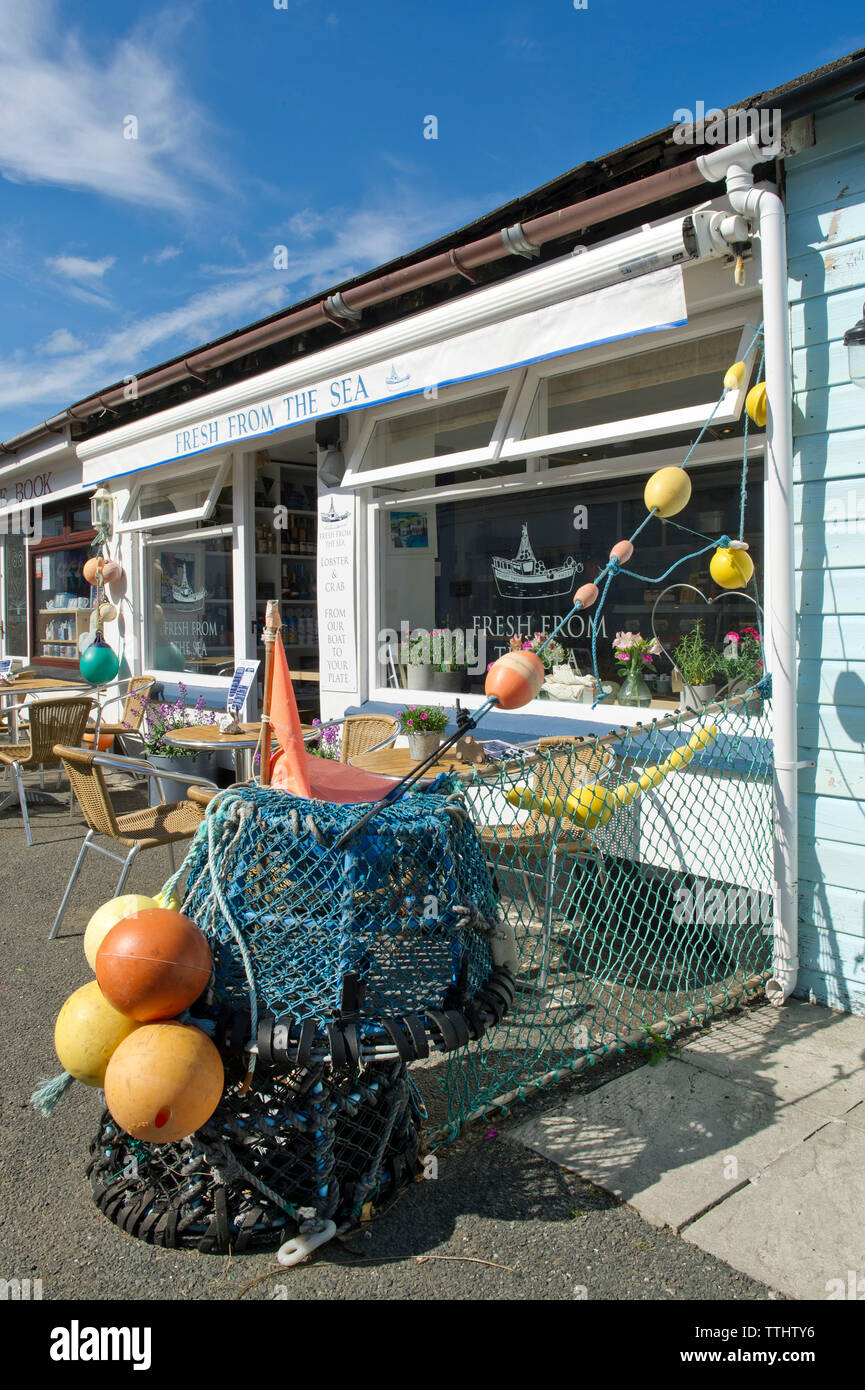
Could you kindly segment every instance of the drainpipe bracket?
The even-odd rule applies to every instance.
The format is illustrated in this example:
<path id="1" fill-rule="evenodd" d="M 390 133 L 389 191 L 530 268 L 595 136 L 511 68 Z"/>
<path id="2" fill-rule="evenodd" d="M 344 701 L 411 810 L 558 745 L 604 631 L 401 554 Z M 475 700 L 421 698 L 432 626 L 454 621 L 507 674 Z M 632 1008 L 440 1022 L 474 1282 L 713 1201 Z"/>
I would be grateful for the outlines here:
<path id="1" fill-rule="evenodd" d="M 501 230 L 501 237 L 504 245 L 511 254 L 521 256 L 528 259 L 540 258 L 541 248 L 528 240 L 525 234 L 521 223 L 516 223 L 511 227 Z"/>
<path id="2" fill-rule="evenodd" d="M 345 301 L 341 293 L 337 292 L 321 302 L 321 308 L 326 317 L 338 326 L 342 328 L 360 323 L 362 319 L 362 311 L 351 308 Z"/>

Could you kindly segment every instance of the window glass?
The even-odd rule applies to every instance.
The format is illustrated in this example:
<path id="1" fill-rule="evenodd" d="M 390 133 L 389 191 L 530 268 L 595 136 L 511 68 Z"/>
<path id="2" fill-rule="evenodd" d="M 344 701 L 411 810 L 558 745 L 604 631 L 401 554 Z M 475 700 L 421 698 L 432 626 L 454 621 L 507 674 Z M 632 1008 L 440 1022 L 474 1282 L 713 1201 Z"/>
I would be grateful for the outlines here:
<path id="1" fill-rule="evenodd" d="M 26 548 L 23 536 L 10 534 L 1 542 L 5 574 L 4 638 L 3 647 L 4 654 L 20 656 L 28 654 L 27 620 Z"/>
<path id="2" fill-rule="evenodd" d="M 147 625 L 148 663 L 159 670 L 193 671 L 214 674 L 234 660 L 234 626 L 232 537 L 205 535 L 200 539 L 161 537 L 145 549 L 150 561 L 150 582 L 149 621 Z"/>
<path id="3" fill-rule="evenodd" d="M 604 567 L 613 542 L 631 534 L 646 516 L 643 498 L 646 475 L 621 479 L 463 500 L 410 505 L 384 513 L 383 562 L 384 627 L 401 635 L 400 659 L 415 688 L 482 691 L 485 665 L 509 649 L 511 641 L 531 641 L 536 633 L 551 631 L 572 606 L 574 590 Z M 597 649 L 600 676 L 609 683 L 621 678 L 611 641 L 619 630 L 652 636 L 651 617 L 654 601 L 670 581 L 658 582 L 621 575 L 612 584 L 598 624 Z M 720 652 L 730 625 L 753 626 L 754 606 L 736 592 L 710 608 L 695 595 L 678 593 L 667 595 L 656 613 L 657 634 L 669 649 L 699 620 L 710 643 Z M 739 535 L 740 467 L 727 465 L 691 471 L 693 495 L 681 522 L 709 536 Z M 693 534 L 656 520 L 638 538 L 634 568 L 642 575 L 660 575 L 702 545 Z M 561 662 L 581 674 L 591 673 L 592 615 L 577 615 L 561 635 Z M 443 648 L 409 651 L 403 636 L 411 631 L 448 633 L 453 646 L 459 633 L 465 647 L 483 647 L 483 662 L 471 673 L 470 662 L 449 660 Z M 746 532 L 758 585 L 762 583 L 762 482 L 759 468 L 752 468 L 747 488 Z M 707 596 L 720 592 L 709 578 L 707 555 L 680 566 L 670 579 L 697 584 Z M 386 684 L 386 651 L 380 651 L 380 684 Z M 654 665 L 669 677 L 671 664 L 662 657 Z M 656 696 L 673 696 L 666 681 Z M 440 668 L 412 673 L 410 666 Z"/>
<path id="4" fill-rule="evenodd" d="M 362 462 L 362 470 L 377 468 L 488 447 L 505 398 L 506 391 L 499 390 L 464 400 L 448 402 L 445 393 L 433 406 L 377 422 Z"/>
<path id="5" fill-rule="evenodd" d="M 78 640 L 89 628 L 95 592 L 84 577 L 83 568 L 91 553 L 87 544 L 79 546 L 45 551 L 32 556 L 35 609 L 35 641 L 34 656 L 77 662 L 79 654 Z"/>
<path id="6" fill-rule="evenodd" d="M 205 469 L 192 471 L 170 477 L 146 481 L 141 486 L 136 499 L 136 513 L 139 519 L 152 519 L 177 513 L 181 514 L 200 509 L 205 505 L 215 478 L 213 465 Z"/>
<path id="7" fill-rule="evenodd" d="M 539 383 L 522 438 L 575 430 L 697 405 L 718 399 L 725 370 L 735 361 L 742 330 L 737 329 L 620 358 L 615 361 L 547 377 Z"/>

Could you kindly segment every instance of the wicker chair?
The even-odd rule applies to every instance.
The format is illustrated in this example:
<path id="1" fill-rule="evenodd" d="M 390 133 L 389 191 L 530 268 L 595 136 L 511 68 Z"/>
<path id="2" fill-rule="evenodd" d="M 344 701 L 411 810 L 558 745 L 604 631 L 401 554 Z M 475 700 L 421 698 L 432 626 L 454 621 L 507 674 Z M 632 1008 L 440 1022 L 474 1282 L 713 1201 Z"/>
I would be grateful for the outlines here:
<path id="1" fill-rule="evenodd" d="M 546 813 L 539 806 L 531 809 L 522 823 L 480 825 L 479 831 L 492 871 L 504 868 L 502 862 L 519 858 L 522 864 L 534 866 L 523 871 L 528 879 L 540 881 L 540 893 L 535 893 L 528 886 L 527 895 L 532 911 L 541 923 L 542 957 L 538 973 L 538 984 L 542 989 L 547 981 L 553 926 L 553 914 L 556 873 L 564 857 L 595 861 L 603 878 L 603 860 L 592 832 L 574 825 L 563 809 L 559 814 Z M 545 799 L 550 803 L 563 803 L 574 786 L 602 778 L 614 759 L 609 750 L 592 742 L 585 743 L 576 736 L 559 736 L 539 739 L 537 746 L 539 757 L 534 773 L 534 791 L 539 802 Z"/>
<path id="2" fill-rule="evenodd" d="M 22 771 L 58 767 L 59 762 L 54 750 L 56 744 L 80 745 L 93 702 L 89 695 L 46 700 L 38 700 L 29 705 L 28 741 L 0 746 L 0 765 L 8 766 L 16 789 L 24 823 L 28 846 L 32 846 L 33 842 L 27 806 L 27 797 L 23 781 Z"/>
<path id="3" fill-rule="evenodd" d="M 395 741 L 399 731 L 398 721 L 393 717 L 381 715 L 356 715 L 346 717 L 343 722 L 340 755 L 340 760 L 345 764 L 352 758 L 366 752 L 389 746 Z"/>
<path id="4" fill-rule="evenodd" d="M 54 751 L 67 773 L 73 791 L 89 828 L 75 864 L 49 937 L 53 940 L 58 933 L 70 895 L 88 848 L 120 863 L 123 867 L 113 896 L 120 896 L 136 856 L 143 850 L 167 847 L 173 872 L 175 865 L 173 843 L 191 838 L 204 818 L 208 801 L 217 790 L 216 784 L 205 779 L 171 771 L 171 780 L 194 782 L 196 798 L 158 805 L 120 814 L 113 807 L 103 773 L 104 767 L 154 779 L 162 795 L 161 777 L 166 775 L 143 761 L 57 745 Z M 127 851 L 123 855 L 94 842 L 98 836 L 110 839 Z"/>
<path id="5" fill-rule="evenodd" d="M 128 684 L 128 691 L 125 698 L 119 694 L 113 696 L 99 707 L 93 729 L 86 730 L 83 741 L 85 746 L 92 748 L 98 731 L 100 744 L 103 737 L 111 736 L 122 740 L 124 736 L 134 735 L 140 730 L 144 715 L 144 702 L 154 688 L 155 682 L 153 677 L 141 675 L 120 684 Z M 102 716 L 105 708 L 119 701 L 124 698 L 122 714 L 119 722 L 106 721 Z"/>

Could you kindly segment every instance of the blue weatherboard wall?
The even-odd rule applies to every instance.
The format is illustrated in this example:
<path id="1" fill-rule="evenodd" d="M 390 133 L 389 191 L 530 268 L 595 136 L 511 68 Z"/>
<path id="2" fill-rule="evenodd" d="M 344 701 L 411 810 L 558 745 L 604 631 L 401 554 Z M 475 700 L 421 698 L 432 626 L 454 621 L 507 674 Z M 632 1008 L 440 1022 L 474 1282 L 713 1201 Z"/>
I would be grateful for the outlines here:
<path id="1" fill-rule="evenodd" d="M 816 145 L 787 162 L 789 281 L 794 382 L 796 564 L 799 619 L 798 677 L 800 758 L 817 760 L 815 769 L 802 769 L 799 780 L 800 970 L 798 993 L 837 1008 L 865 1014 L 865 463 L 865 392 L 851 384 L 842 334 L 860 318 L 865 294 L 865 103 L 848 101 L 816 114 Z"/>

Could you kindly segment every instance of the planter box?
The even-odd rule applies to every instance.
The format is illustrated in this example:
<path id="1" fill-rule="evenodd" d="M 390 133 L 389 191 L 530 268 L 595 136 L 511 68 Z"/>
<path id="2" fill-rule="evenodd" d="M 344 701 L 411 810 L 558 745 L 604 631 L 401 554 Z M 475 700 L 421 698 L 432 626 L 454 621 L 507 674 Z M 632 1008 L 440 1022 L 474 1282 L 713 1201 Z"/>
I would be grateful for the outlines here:
<path id="1" fill-rule="evenodd" d="M 462 693 L 466 686 L 466 675 L 465 671 L 445 672 L 433 670 L 432 675 L 432 689 L 443 692 L 454 693 Z"/>
<path id="2" fill-rule="evenodd" d="M 147 760 L 152 766 L 165 774 L 161 779 L 165 802 L 173 802 L 186 799 L 189 784 L 171 779 L 171 772 L 181 773 L 214 781 L 216 769 L 216 752 L 200 752 L 173 758 L 154 754 L 148 755 Z M 163 799 L 160 795 L 159 787 L 154 779 L 149 779 L 149 804 L 154 807 Z"/>
<path id="3" fill-rule="evenodd" d="M 716 688 L 715 684 L 706 684 L 691 686 L 683 683 L 680 693 L 680 710 L 699 712 L 705 704 L 711 703 L 715 696 Z"/>
<path id="4" fill-rule="evenodd" d="M 408 689 L 414 689 L 429 690 L 433 689 L 433 668 L 431 664 L 410 665 L 406 666 L 406 684 Z"/>
<path id="5" fill-rule="evenodd" d="M 408 732 L 407 737 L 410 756 L 416 760 L 426 759 L 434 753 L 440 745 L 442 736 L 438 733 L 416 733 Z"/>

